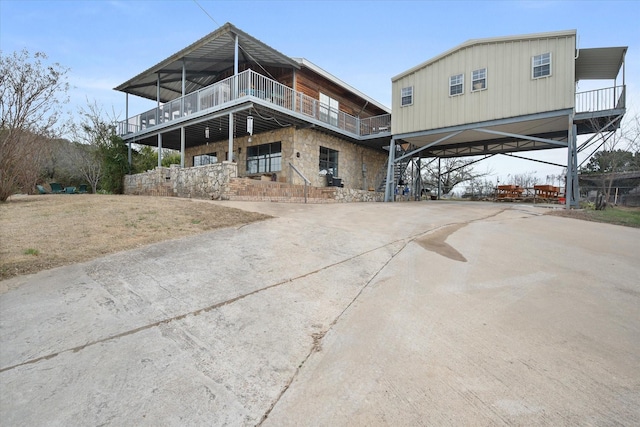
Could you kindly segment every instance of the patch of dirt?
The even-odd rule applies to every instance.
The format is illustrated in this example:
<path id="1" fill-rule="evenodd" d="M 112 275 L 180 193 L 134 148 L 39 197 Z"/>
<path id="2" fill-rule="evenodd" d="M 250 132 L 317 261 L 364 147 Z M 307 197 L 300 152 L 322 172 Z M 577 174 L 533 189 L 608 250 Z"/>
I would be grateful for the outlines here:
<path id="1" fill-rule="evenodd" d="M 97 257 L 162 241 L 192 235 L 219 228 L 238 226 L 271 217 L 265 215 L 221 206 L 205 201 L 166 197 L 81 194 L 76 195 L 48 195 L 14 196 L 4 203 L 0 203 L 0 280 L 78 262 L 83 262 Z"/>

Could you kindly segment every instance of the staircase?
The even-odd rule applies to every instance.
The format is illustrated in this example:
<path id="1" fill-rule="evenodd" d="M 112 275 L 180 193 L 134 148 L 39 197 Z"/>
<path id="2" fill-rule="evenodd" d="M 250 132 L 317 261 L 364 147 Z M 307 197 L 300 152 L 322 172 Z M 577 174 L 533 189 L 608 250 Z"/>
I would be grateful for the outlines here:
<path id="1" fill-rule="evenodd" d="M 406 158 L 401 161 L 395 163 L 395 167 L 393 169 L 394 172 L 393 181 L 396 185 L 398 183 L 402 175 L 405 171 L 410 161 L 410 158 Z M 388 157 L 382 170 L 383 176 L 380 181 L 380 185 L 378 186 L 377 191 L 381 192 L 385 192 L 385 189 L 387 181 Z M 407 150 L 401 150 L 397 152 L 396 157 L 399 157 L 416 148 L 412 145 L 408 145 Z"/>
<path id="2" fill-rule="evenodd" d="M 263 201 L 297 203 L 305 203 L 305 186 L 278 182 L 256 180 L 248 178 L 232 178 L 229 184 L 226 194 L 229 200 L 236 201 Z M 336 187 L 319 187 L 307 186 L 307 203 L 332 203 L 336 202 Z"/>

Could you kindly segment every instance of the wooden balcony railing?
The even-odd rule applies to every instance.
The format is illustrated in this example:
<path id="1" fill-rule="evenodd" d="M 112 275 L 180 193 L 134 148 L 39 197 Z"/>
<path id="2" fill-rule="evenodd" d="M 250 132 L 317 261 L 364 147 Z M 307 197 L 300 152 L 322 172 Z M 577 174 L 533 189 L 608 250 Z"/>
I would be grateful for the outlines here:
<path id="1" fill-rule="evenodd" d="M 131 117 L 118 123 L 118 131 L 120 135 L 133 134 L 203 111 L 221 109 L 233 101 L 246 97 L 254 97 L 268 103 L 305 116 L 321 121 L 329 127 L 334 127 L 355 136 L 364 136 L 382 133 L 390 133 L 391 115 L 388 114 L 362 119 L 331 108 L 317 100 L 251 70 L 247 70 L 236 75 L 145 112 Z"/>

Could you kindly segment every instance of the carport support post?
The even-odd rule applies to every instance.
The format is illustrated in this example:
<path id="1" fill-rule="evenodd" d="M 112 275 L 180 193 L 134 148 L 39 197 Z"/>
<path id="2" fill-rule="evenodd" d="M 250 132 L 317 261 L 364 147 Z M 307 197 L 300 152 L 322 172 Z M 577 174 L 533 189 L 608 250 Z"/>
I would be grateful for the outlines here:
<path id="1" fill-rule="evenodd" d="M 438 161 L 438 184 L 437 195 L 437 199 L 440 200 L 441 196 L 441 159 L 439 156 Z"/>
<path id="2" fill-rule="evenodd" d="M 185 127 L 181 127 L 181 152 L 180 167 L 183 168 L 185 167 L 185 141 L 186 137 L 185 132 Z"/>
<path id="3" fill-rule="evenodd" d="M 160 132 L 158 135 L 158 167 L 161 167 L 162 165 L 162 135 Z"/>
<path id="4" fill-rule="evenodd" d="M 577 167 L 577 126 L 573 122 L 573 117 L 570 115 L 570 125 L 568 139 L 568 156 L 566 182 L 565 195 L 566 209 L 577 208 L 578 204 L 579 193 Z"/>
<path id="5" fill-rule="evenodd" d="M 388 166 L 386 180 L 384 202 L 391 202 L 394 193 L 393 188 L 394 184 L 393 179 L 394 174 L 393 173 L 395 153 L 395 139 L 392 138 L 390 144 L 389 151 Z"/>

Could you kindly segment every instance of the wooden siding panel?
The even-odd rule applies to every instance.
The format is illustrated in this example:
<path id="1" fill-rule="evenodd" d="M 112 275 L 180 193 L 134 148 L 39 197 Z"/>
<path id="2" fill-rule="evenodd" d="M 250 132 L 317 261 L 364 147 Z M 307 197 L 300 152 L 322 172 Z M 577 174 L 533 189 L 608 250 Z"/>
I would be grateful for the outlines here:
<path id="1" fill-rule="evenodd" d="M 575 36 L 564 36 L 543 39 L 511 40 L 480 44 L 462 48 L 392 83 L 392 127 L 395 133 L 413 132 L 552 111 L 573 108 L 575 93 L 574 77 L 575 73 Z M 547 52 L 552 52 L 552 76 L 533 80 L 531 74 L 531 57 Z M 481 68 L 487 68 L 487 90 L 471 92 L 472 72 Z M 464 72 L 464 94 L 449 97 L 449 77 Z M 414 105 L 400 108 L 401 88 L 414 85 Z"/>
<path id="2" fill-rule="evenodd" d="M 296 75 L 296 90 L 303 93 L 308 96 L 318 100 L 320 92 L 324 93 L 339 102 L 339 110 L 353 116 L 364 118 L 386 114 L 387 112 L 374 106 L 366 101 L 341 87 L 307 69 L 301 69 Z"/>

